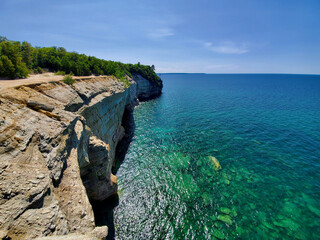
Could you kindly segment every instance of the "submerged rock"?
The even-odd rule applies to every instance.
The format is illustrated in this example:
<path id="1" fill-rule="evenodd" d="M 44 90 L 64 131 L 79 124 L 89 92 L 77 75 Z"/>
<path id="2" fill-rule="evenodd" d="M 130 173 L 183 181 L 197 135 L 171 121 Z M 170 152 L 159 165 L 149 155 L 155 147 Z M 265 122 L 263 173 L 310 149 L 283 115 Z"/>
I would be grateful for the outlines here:
<path id="1" fill-rule="evenodd" d="M 262 221 L 262 224 L 266 227 L 272 230 L 275 228 L 270 224 L 270 223 L 266 221 Z"/>
<path id="2" fill-rule="evenodd" d="M 241 137 L 234 137 L 235 140 L 243 140 L 243 138 Z"/>
<path id="3" fill-rule="evenodd" d="M 209 194 L 205 192 L 201 195 L 201 196 L 205 205 L 209 205 L 212 201 L 212 196 Z"/>
<path id="4" fill-rule="evenodd" d="M 230 216 L 226 215 L 218 215 L 217 219 L 220 221 L 225 223 L 229 225 L 232 225 L 232 220 Z"/>
<path id="5" fill-rule="evenodd" d="M 222 169 L 222 168 L 218 160 L 219 159 L 214 158 L 216 157 L 210 156 L 209 157 L 209 158 L 212 162 L 216 171 L 218 171 Z"/>
<path id="6" fill-rule="evenodd" d="M 211 220 L 216 221 L 217 220 L 217 216 L 213 215 L 209 218 L 211 218 Z"/>
<path id="7" fill-rule="evenodd" d="M 238 216 L 237 215 L 237 213 L 234 207 L 232 210 L 231 216 L 232 215 L 234 217 Z"/>
<path id="8" fill-rule="evenodd" d="M 221 239 L 225 239 L 226 237 L 224 233 L 218 229 L 216 228 L 214 228 L 212 232 L 212 233 L 216 238 Z"/>
<path id="9" fill-rule="evenodd" d="M 290 229 L 294 231 L 297 231 L 299 228 L 299 224 L 298 224 L 292 220 L 288 218 L 284 218 L 286 219 L 282 219 L 277 221 L 273 221 L 273 224 L 277 226 Z"/>
<path id="10" fill-rule="evenodd" d="M 305 201 L 306 205 L 310 212 L 311 212 L 317 216 L 318 217 L 320 217 L 320 209 L 315 206 L 317 205 L 316 201 L 306 194 L 302 193 L 302 199 Z"/>
<path id="11" fill-rule="evenodd" d="M 222 173 L 223 178 L 223 182 L 228 185 L 230 184 L 229 176 L 225 173 Z"/>
<path id="12" fill-rule="evenodd" d="M 223 213 L 228 215 L 232 212 L 229 208 L 223 207 L 222 206 L 219 210 Z"/>
<path id="13" fill-rule="evenodd" d="M 245 233 L 244 229 L 238 226 L 237 228 L 236 226 L 236 231 L 239 236 L 243 235 Z"/>

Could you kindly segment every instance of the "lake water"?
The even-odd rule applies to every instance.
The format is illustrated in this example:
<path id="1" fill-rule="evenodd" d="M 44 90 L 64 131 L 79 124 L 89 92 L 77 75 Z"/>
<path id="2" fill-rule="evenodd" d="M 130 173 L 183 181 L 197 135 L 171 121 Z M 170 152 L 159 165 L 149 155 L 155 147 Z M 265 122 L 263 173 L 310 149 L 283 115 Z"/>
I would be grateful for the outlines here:
<path id="1" fill-rule="evenodd" d="M 124 161 L 117 172 L 119 188 L 119 204 L 114 210 L 114 225 L 117 239 L 287 239 L 320 239 L 320 75 L 210 74 L 162 74 L 164 84 L 163 95 L 159 98 L 139 105 L 134 112 L 136 127 L 135 134 Z M 220 161 L 222 169 L 217 171 L 209 156 L 213 156 Z"/>

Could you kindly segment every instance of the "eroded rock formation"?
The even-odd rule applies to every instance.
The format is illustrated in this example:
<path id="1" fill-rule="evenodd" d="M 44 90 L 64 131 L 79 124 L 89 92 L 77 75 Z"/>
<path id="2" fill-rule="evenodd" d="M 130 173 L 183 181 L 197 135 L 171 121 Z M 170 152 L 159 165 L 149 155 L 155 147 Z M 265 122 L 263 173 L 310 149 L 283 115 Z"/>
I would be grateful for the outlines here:
<path id="1" fill-rule="evenodd" d="M 140 76 L 134 76 L 130 88 L 125 88 L 123 84 L 112 77 L 103 77 L 78 78 L 72 86 L 67 85 L 60 81 L 36 84 L 0 90 L 0 226 L 0 239 L 34 239 L 38 237 L 42 239 L 61 239 L 58 237 L 68 235 L 69 239 L 103 239 L 107 233 L 107 227 L 96 227 L 92 207 L 89 200 L 103 200 L 117 192 L 116 176 L 112 175 L 111 169 L 114 164 L 117 143 L 126 135 L 122 120 L 125 109 L 133 109 L 137 97 L 143 100 L 157 96 L 161 93 L 162 86 L 157 86 Z"/>

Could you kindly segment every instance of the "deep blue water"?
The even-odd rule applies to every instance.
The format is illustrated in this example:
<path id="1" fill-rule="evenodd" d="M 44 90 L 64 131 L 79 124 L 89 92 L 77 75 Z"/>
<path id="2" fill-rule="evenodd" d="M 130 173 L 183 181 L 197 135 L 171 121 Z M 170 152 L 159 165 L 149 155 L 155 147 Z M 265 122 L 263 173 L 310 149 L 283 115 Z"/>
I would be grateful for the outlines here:
<path id="1" fill-rule="evenodd" d="M 320 239 L 320 76 L 316 75 L 214 74 L 162 74 L 164 86 L 163 94 L 160 98 L 140 104 L 135 110 L 134 115 L 136 126 L 135 135 L 125 159 L 117 173 L 119 186 L 119 204 L 114 210 L 116 238 L 121 239 Z M 213 156 L 220 162 L 222 169 L 217 172 L 209 156 Z"/>

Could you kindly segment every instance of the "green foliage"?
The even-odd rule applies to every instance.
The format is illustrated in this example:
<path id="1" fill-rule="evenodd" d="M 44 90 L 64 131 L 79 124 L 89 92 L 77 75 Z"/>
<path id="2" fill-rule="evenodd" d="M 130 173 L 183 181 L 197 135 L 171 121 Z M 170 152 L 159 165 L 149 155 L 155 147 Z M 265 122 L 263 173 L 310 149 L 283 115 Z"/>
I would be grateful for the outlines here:
<path id="1" fill-rule="evenodd" d="M 139 74 L 143 77 L 153 82 L 157 83 L 158 87 L 162 85 L 162 81 L 158 75 L 154 72 L 154 65 L 150 66 L 145 65 L 141 65 L 140 63 L 132 65 L 133 64 L 128 64 L 127 63 L 129 72 L 133 73 L 134 74 Z"/>
<path id="2" fill-rule="evenodd" d="M 29 72 L 25 62 L 22 61 L 22 58 L 20 52 L 20 43 L 18 42 L 8 41 L 4 39 L 6 38 L 1 37 L 0 46 L 0 67 L 1 65 L 0 72 L 0 76 L 2 77 L 6 77 L 14 79 L 15 78 L 23 78 L 28 76 L 28 72 Z"/>
<path id="3" fill-rule="evenodd" d="M 58 71 L 54 74 L 57 75 L 62 75 L 63 76 L 67 74 L 63 71 Z"/>
<path id="4" fill-rule="evenodd" d="M 133 76 L 131 74 L 140 74 L 145 78 L 162 86 L 162 81 L 161 80 L 154 71 L 154 65 L 148 66 L 139 64 L 124 64 L 120 62 L 109 61 L 73 52 L 67 52 L 63 47 L 32 47 L 28 42 L 21 42 L 10 41 L 4 37 L 0 36 L 0 77 L 17 78 L 26 78 L 30 69 L 35 73 L 42 73 L 42 67 L 61 75 L 72 74 L 76 76 L 88 76 L 92 74 L 97 75 L 112 75 L 121 81 L 125 83 L 126 86 L 130 86 L 130 82 L 126 79 Z"/>
<path id="5" fill-rule="evenodd" d="M 21 55 L 22 59 L 22 60 L 30 70 L 31 66 L 32 68 L 32 63 L 33 49 L 30 44 L 26 42 L 22 42 L 20 50 Z"/>
<path id="6" fill-rule="evenodd" d="M 43 71 L 41 67 L 37 67 L 36 69 L 33 69 L 33 72 L 36 74 L 41 74 Z"/>
<path id="7" fill-rule="evenodd" d="M 15 69 L 13 64 L 10 59 L 6 56 L 5 55 L 1 55 L 0 58 L 0 76 L 5 77 L 13 78 L 15 74 Z"/>
<path id="8" fill-rule="evenodd" d="M 72 77 L 72 75 L 66 75 L 63 79 L 62 81 L 66 84 L 71 85 L 74 83 L 75 83 L 75 81 Z"/>
<path id="9" fill-rule="evenodd" d="M 127 78 L 124 83 L 124 84 L 127 89 L 130 85 L 131 87 L 131 84 Z"/>
<path id="10" fill-rule="evenodd" d="M 127 89 L 131 84 L 128 79 L 127 77 L 123 76 L 117 79 L 119 80 L 119 81 L 124 83 L 124 85 Z"/>
<path id="11" fill-rule="evenodd" d="M 26 64 L 22 62 L 18 62 L 20 63 L 17 63 L 15 70 L 15 74 L 14 78 L 23 78 L 28 77 L 29 70 L 28 69 L 26 66 Z"/>
<path id="12" fill-rule="evenodd" d="M 0 36 L 0 42 L 7 41 L 9 40 L 5 37 L 3 36 Z"/>

